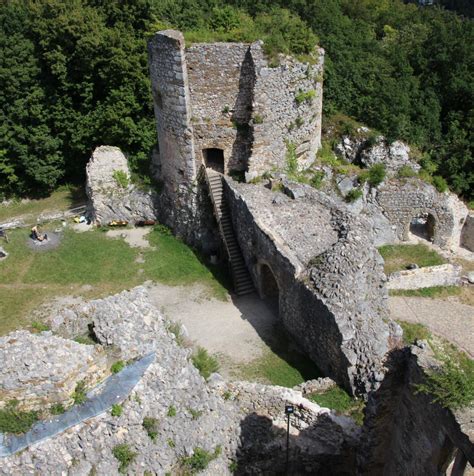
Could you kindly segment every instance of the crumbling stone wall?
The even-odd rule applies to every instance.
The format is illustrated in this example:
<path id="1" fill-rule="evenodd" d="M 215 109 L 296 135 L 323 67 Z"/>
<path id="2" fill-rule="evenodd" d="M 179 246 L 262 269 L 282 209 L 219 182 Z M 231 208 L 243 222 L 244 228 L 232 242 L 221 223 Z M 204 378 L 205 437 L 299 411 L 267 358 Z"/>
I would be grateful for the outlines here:
<path id="1" fill-rule="evenodd" d="M 300 169 L 315 161 L 317 151 L 321 144 L 321 136 L 324 50 L 319 48 L 316 53 L 318 58 L 315 64 L 301 63 L 290 57 L 280 57 L 280 65 L 275 67 L 270 66 L 264 55 L 260 41 L 250 46 L 257 73 L 254 94 L 254 110 L 253 117 L 261 117 L 262 123 L 253 123 L 253 150 L 249 170 L 249 179 L 275 167 L 284 169 L 286 165 L 286 156 L 289 144 L 295 145 Z M 301 99 L 305 93 L 308 99 Z"/>
<path id="2" fill-rule="evenodd" d="M 416 392 L 416 385 L 425 381 L 426 373 L 439 366 L 426 342 L 392 353 L 388 363 L 389 370 L 382 385 L 369 399 L 365 412 L 364 433 L 359 454 L 360 474 L 371 475 L 438 475 L 445 474 L 456 448 L 461 450 L 470 464 L 474 465 L 474 431 L 473 408 L 452 411 L 432 402 L 433 396 Z"/>
<path id="3" fill-rule="evenodd" d="M 261 41 L 251 44 L 236 44 L 222 43 L 194 45 L 186 49 L 182 33 L 170 29 L 156 34 L 149 42 L 149 63 L 160 152 L 153 157 L 161 163 L 153 165 L 164 184 L 162 199 L 162 219 L 189 242 L 196 244 L 202 243 L 210 221 L 203 204 L 205 200 L 197 183 L 198 171 L 204 160 L 203 149 L 222 149 L 224 157 L 224 172 L 246 171 L 248 180 L 274 167 L 284 168 L 287 148 L 286 143 L 294 144 L 300 165 L 310 164 L 320 144 L 321 124 L 323 51 L 318 49 L 318 60 L 314 66 L 281 56 L 281 65 L 272 68 L 264 56 Z M 296 98 L 301 93 L 309 93 L 306 99 L 298 102 Z"/>
<path id="4" fill-rule="evenodd" d="M 49 332 L 44 332 L 40 334 L 32 334 L 28 331 L 20 330 L 0 338 L 0 360 L 2 364 L 2 370 L 0 374 L 0 409 L 15 399 L 20 409 L 29 410 L 44 410 L 54 404 L 61 404 L 67 406 L 73 403 L 72 395 L 78 382 L 83 380 L 89 387 L 104 378 L 107 373 L 107 358 L 101 346 L 89 346 L 81 345 L 73 341 L 54 336 Z"/>
<path id="5" fill-rule="evenodd" d="M 232 214 L 234 228 L 248 267 L 259 289 L 261 263 L 268 265 L 275 276 L 279 289 L 279 317 L 286 330 L 314 361 L 323 372 L 354 393 L 364 395 L 383 379 L 383 358 L 390 348 L 399 343 L 401 331 L 389 318 L 386 306 L 382 260 L 370 242 L 371 233 L 368 223 L 338 209 L 331 200 L 310 187 L 297 185 L 299 199 L 292 199 L 283 194 L 273 192 L 263 187 L 241 184 L 226 180 L 226 195 Z"/>
<path id="6" fill-rule="evenodd" d="M 434 187 L 418 179 L 407 179 L 405 180 L 391 180 L 378 189 L 376 196 L 376 201 L 390 222 L 398 239 L 403 241 L 407 240 L 411 222 L 414 218 L 425 215 L 431 215 L 434 219 L 435 224 L 434 228 L 433 243 L 441 247 L 459 247 L 461 230 L 468 209 L 455 197 L 451 194 L 438 192 Z"/>
<path id="7" fill-rule="evenodd" d="M 156 220 L 158 205 L 158 198 L 156 193 L 152 191 L 143 191 L 130 182 L 130 173 L 127 160 L 119 148 L 110 146 L 100 146 L 95 149 L 86 168 L 87 179 L 86 184 L 86 191 L 88 199 L 87 208 L 87 214 L 93 222 L 99 225 L 106 225 L 115 220 L 125 221 L 133 224 L 142 220 Z M 120 184 L 114 175 L 117 172 L 121 173 L 127 183 Z"/>

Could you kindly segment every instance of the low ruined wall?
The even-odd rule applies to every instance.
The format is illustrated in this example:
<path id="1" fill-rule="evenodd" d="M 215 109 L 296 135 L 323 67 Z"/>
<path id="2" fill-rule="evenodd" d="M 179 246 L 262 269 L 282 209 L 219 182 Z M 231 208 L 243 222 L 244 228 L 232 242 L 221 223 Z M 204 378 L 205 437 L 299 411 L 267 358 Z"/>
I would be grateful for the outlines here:
<path id="1" fill-rule="evenodd" d="M 389 320 L 384 297 L 382 263 L 378 254 L 367 240 L 370 236 L 370 230 L 355 218 L 331 208 L 330 201 L 309 187 L 305 191 L 312 197 L 294 201 L 280 193 L 274 193 L 261 186 L 245 185 L 227 181 L 226 194 L 231 211 L 235 231 L 247 265 L 258 289 L 260 280 L 260 264 L 269 265 L 279 287 L 279 319 L 286 330 L 324 373 L 352 392 L 364 395 L 383 378 L 382 359 L 385 354 L 399 339 L 399 328 Z M 320 243 L 320 255 L 312 257 L 304 251 Z M 265 222 L 265 217 L 275 217 L 276 222 L 271 224 Z M 289 228 L 291 237 L 281 238 Z"/>
<path id="2" fill-rule="evenodd" d="M 461 234 L 461 246 L 469 250 L 470 251 L 474 252 L 474 214 L 472 211 L 467 217 L 463 226 Z"/>
<path id="3" fill-rule="evenodd" d="M 458 285 L 460 281 L 461 266 L 449 264 L 443 264 L 445 265 L 426 267 L 410 270 L 404 270 L 393 273 L 388 276 L 387 289 L 417 289 L 438 286 L 447 286 Z"/>
<path id="4" fill-rule="evenodd" d="M 416 392 L 416 385 L 425 381 L 426 373 L 441 365 L 434 358 L 433 353 L 425 342 L 416 346 L 393 353 L 387 363 L 389 370 L 380 388 L 371 395 L 365 410 L 364 435 L 361 440 L 362 444 L 359 454 L 360 474 L 377 476 L 382 474 L 387 476 L 410 475 L 436 475 L 446 474 L 446 470 L 453 457 L 455 448 L 460 448 L 472 466 L 474 462 L 474 408 L 452 411 L 432 402 L 434 396 Z"/>

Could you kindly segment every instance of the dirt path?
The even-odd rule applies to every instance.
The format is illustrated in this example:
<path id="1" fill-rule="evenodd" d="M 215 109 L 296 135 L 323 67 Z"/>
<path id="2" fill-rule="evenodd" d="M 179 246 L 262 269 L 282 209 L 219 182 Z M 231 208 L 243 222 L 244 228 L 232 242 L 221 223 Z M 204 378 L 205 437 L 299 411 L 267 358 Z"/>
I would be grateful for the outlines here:
<path id="1" fill-rule="evenodd" d="M 274 325 L 276 318 L 270 309 L 256 294 L 240 297 L 234 297 L 226 301 L 221 301 L 207 298 L 207 292 L 202 286 L 173 287 L 162 285 L 151 285 L 150 294 L 153 302 L 163 313 L 168 319 L 182 323 L 188 332 L 188 337 L 198 345 L 205 347 L 210 353 L 219 354 L 224 362 L 228 362 L 229 366 L 243 364 L 261 356 L 265 348 L 264 342 L 268 341 L 274 334 Z M 223 368 L 223 375 L 227 370 Z"/>
<path id="2" fill-rule="evenodd" d="M 140 228 L 125 228 L 107 231 L 106 236 L 114 238 L 115 237 L 122 237 L 131 247 L 150 248 L 150 244 L 146 237 L 146 235 L 153 229 L 150 227 L 144 227 Z"/>
<path id="3" fill-rule="evenodd" d="M 395 296 L 389 298 L 389 306 L 392 319 L 424 324 L 434 333 L 439 335 L 454 343 L 474 357 L 474 307 L 456 302 L 455 300 L 442 300 L 414 297 L 407 297 Z"/>

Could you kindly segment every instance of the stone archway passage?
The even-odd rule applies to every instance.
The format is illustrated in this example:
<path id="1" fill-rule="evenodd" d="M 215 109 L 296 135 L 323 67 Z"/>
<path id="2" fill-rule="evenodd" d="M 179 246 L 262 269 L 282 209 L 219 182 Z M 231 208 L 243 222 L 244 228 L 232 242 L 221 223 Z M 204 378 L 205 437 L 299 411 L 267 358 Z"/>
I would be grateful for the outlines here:
<path id="1" fill-rule="evenodd" d="M 208 148 L 202 150 L 205 166 L 214 170 L 219 173 L 224 174 L 225 167 L 224 164 L 224 150 L 217 148 Z"/>
<path id="2" fill-rule="evenodd" d="M 436 220 L 432 214 L 424 214 L 416 217 L 411 220 L 410 225 L 410 232 L 420 238 L 424 239 L 428 241 L 433 241 L 434 239 L 436 224 Z"/>
<path id="3" fill-rule="evenodd" d="M 272 307 L 278 316 L 279 313 L 279 287 L 276 279 L 270 267 L 265 264 L 260 264 L 260 291 L 263 298 L 267 300 L 271 307 Z"/>

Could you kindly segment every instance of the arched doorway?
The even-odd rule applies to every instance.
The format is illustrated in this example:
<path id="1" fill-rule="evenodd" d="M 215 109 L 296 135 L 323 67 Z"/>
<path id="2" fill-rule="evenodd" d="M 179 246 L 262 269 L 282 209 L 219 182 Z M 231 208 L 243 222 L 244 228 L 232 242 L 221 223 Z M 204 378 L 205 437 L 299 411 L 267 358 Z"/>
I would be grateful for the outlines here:
<path id="1" fill-rule="evenodd" d="M 425 213 L 413 218 L 410 223 L 409 229 L 412 234 L 419 238 L 432 242 L 434 238 L 436 225 L 436 221 L 433 215 L 428 213 Z"/>
<path id="2" fill-rule="evenodd" d="M 278 316 L 279 312 L 279 288 L 278 283 L 271 269 L 268 265 L 262 263 L 259 265 L 260 291 L 261 297 L 267 301 L 267 302 Z"/>
<path id="3" fill-rule="evenodd" d="M 202 153 L 205 166 L 214 170 L 219 173 L 224 174 L 225 167 L 224 166 L 224 150 L 217 148 L 206 148 L 208 149 L 203 149 Z"/>

